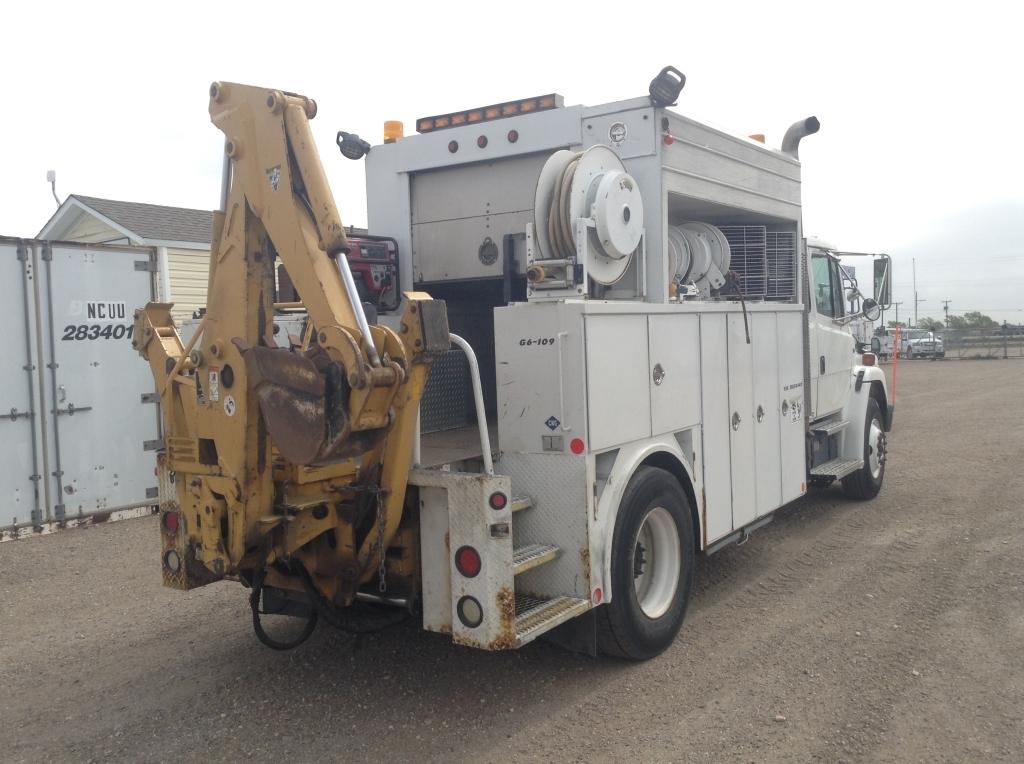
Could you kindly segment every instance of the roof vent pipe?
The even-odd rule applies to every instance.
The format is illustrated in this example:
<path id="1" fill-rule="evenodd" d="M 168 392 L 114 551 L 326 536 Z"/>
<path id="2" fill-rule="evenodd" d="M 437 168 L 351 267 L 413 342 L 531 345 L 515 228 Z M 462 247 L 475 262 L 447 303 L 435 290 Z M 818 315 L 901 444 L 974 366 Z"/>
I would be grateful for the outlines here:
<path id="1" fill-rule="evenodd" d="M 820 129 L 820 123 L 816 117 L 812 116 L 799 121 L 789 127 L 783 138 L 781 148 L 782 153 L 790 156 L 795 159 L 799 159 L 798 151 L 800 142 L 804 137 L 814 134 Z"/>

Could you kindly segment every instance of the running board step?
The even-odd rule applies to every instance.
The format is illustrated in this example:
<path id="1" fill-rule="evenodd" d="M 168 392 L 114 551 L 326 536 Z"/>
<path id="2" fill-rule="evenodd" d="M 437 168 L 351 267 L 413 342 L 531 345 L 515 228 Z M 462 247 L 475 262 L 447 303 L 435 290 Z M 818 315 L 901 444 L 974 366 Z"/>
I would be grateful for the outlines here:
<path id="1" fill-rule="evenodd" d="M 559 625 L 587 611 L 591 605 L 586 599 L 564 596 L 558 596 L 548 600 L 540 600 L 535 598 L 516 594 L 516 616 L 515 620 L 516 638 L 518 645 L 522 646 Z"/>
<path id="2" fill-rule="evenodd" d="M 513 574 L 517 575 L 551 561 L 555 559 L 559 551 L 558 546 L 537 544 L 532 544 L 515 549 L 513 555 Z"/>
<path id="3" fill-rule="evenodd" d="M 843 459 L 841 458 L 832 460 L 813 468 L 810 473 L 812 478 L 839 479 L 843 478 L 863 468 L 864 464 L 863 459 Z"/>
<path id="4" fill-rule="evenodd" d="M 527 509 L 533 506 L 532 499 L 528 496 L 523 495 L 514 497 L 511 500 L 510 507 L 510 511 L 514 513 L 515 512 Z"/>
<path id="5" fill-rule="evenodd" d="M 811 428 L 813 433 L 817 435 L 830 436 L 837 434 L 846 428 L 849 424 L 849 420 L 838 420 L 816 425 Z"/>

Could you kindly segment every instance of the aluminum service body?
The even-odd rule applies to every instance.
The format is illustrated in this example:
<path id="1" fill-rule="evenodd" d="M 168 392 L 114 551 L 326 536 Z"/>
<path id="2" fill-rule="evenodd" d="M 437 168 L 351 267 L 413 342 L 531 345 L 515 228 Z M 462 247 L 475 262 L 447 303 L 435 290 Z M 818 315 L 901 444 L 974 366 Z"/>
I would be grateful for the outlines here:
<path id="1" fill-rule="evenodd" d="M 620 595 L 611 587 L 612 541 L 623 492 L 641 464 L 656 464 L 678 476 L 691 500 L 697 545 L 706 551 L 743 536 L 778 508 L 802 495 L 813 478 L 836 479 L 863 465 L 864 418 L 872 392 L 885 408 L 885 378 L 877 368 L 857 365 L 849 329 L 801 298 L 810 259 L 801 235 L 800 164 L 794 157 L 700 124 L 640 98 L 591 108 L 574 106 L 431 132 L 373 148 L 367 158 L 369 229 L 395 236 L 400 245 L 403 289 L 450 290 L 454 283 L 471 295 L 475 284 L 520 278 L 539 255 L 532 235 L 539 175 L 554 151 L 609 146 L 641 191 L 644 239 L 622 277 L 593 298 L 586 285 L 567 296 L 528 287 L 526 300 L 494 307 L 494 379 L 498 433 L 496 478 L 482 476 L 468 463 L 415 472 L 409 481 L 420 488 L 425 628 L 452 633 L 457 642 L 486 647 L 516 647 L 556 624 Z M 759 296 L 743 305 L 734 298 L 678 299 L 670 285 L 668 242 L 670 228 L 689 221 L 714 224 L 730 234 L 734 269 L 751 232 L 768 248 L 788 241 L 788 272 L 782 277 L 777 264 L 743 275 Z M 484 501 L 497 480 L 510 478 L 512 495 L 525 494 L 529 512 L 488 512 Z M 499 615 L 471 628 L 460 622 L 455 603 L 468 591 Z M 455 569 L 452 552 L 465 542 L 482 551 L 483 574 L 468 580 Z M 815 432 L 826 453 L 809 470 L 807 442 Z M 544 565 L 520 569 L 517 563 L 527 552 L 545 555 Z M 523 617 L 548 611 L 532 622 Z"/>
<path id="2" fill-rule="evenodd" d="M 6 538 L 110 516 L 124 516 L 157 504 L 154 450 L 159 446 L 159 418 L 151 379 L 139 365 L 130 343 L 133 309 L 153 298 L 156 251 L 152 248 L 0 238 L 0 265 L 4 295 L 0 309 L 15 350 L 1 368 L 0 429 L 0 532 Z"/>

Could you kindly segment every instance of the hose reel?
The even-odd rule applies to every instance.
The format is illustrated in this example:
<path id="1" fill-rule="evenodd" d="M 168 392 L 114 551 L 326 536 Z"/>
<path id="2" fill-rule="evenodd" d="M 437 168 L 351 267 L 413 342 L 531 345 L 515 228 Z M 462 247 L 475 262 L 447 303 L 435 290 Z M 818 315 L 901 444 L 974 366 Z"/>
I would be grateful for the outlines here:
<path id="1" fill-rule="evenodd" d="M 551 155 L 542 169 L 535 194 L 534 231 L 537 253 L 526 274 L 534 288 L 566 288 L 585 283 L 584 274 L 599 284 L 612 285 L 623 277 L 643 235 L 643 206 L 638 184 L 626 171 L 619 157 L 608 146 L 596 145 L 582 152 L 562 150 Z M 581 234 L 586 236 L 582 262 L 577 261 Z"/>
<path id="2" fill-rule="evenodd" d="M 722 288 L 725 284 L 731 258 L 731 250 L 728 240 L 720 229 L 708 223 L 692 221 L 676 226 L 668 225 L 668 271 L 670 280 L 677 284 L 693 284 L 701 296 L 707 296 L 711 291 Z"/>

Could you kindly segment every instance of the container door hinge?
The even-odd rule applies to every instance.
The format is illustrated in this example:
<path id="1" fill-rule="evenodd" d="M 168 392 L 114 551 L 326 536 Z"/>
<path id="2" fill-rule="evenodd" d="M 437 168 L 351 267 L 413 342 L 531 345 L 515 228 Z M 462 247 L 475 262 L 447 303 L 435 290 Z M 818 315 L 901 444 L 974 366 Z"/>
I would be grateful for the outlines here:
<path id="1" fill-rule="evenodd" d="M 135 260 L 134 267 L 135 271 L 155 272 L 157 271 L 157 267 L 156 263 L 150 260 Z"/>
<path id="2" fill-rule="evenodd" d="M 141 394 L 141 403 L 159 403 L 159 398 L 157 392 L 153 392 L 149 393 L 145 393 Z"/>
<path id="3" fill-rule="evenodd" d="M 143 442 L 143 447 L 144 451 L 161 450 L 165 448 L 165 440 L 161 438 L 159 439 L 147 440 Z"/>
<path id="4" fill-rule="evenodd" d="M 43 514 L 41 509 L 35 509 L 31 511 L 31 521 L 33 525 L 37 527 L 41 526 L 43 521 Z"/>
<path id="5" fill-rule="evenodd" d="M 20 242 L 17 247 L 17 260 L 24 262 L 28 260 L 28 251 L 26 245 L 22 242 Z"/>
<path id="6" fill-rule="evenodd" d="M 65 517 L 65 504 L 57 504 L 54 508 L 54 516 L 58 522 L 62 522 Z"/>
<path id="7" fill-rule="evenodd" d="M 42 261 L 51 261 L 53 258 L 52 252 L 52 248 L 49 242 L 44 242 L 42 249 Z"/>

